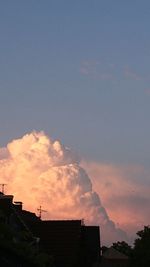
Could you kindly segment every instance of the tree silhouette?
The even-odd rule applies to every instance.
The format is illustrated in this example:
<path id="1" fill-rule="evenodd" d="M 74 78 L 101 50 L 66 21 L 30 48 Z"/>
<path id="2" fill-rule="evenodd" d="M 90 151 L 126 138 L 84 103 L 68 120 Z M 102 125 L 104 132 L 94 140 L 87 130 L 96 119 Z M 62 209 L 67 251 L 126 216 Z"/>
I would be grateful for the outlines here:
<path id="1" fill-rule="evenodd" d="M 149 267 L 150 265 L 150 226 L 144 226 L 144 229 L 140 231 L 137 232 L 137 234 L 138 238 L 136 239 L 134 243 L 133 254 L 133 266 L 138 267 Z"/>
<path id="2" fill-rule="evenodd" d="M 119 242 L 121 241 L 119 241 L 112 244 L 113 248 L 122 253 L 125 254 L 125 255 L 130 257 L 132 252 L 132 249 L 130 245 L 127 245 L 129 244 L 124 241 Z"/>

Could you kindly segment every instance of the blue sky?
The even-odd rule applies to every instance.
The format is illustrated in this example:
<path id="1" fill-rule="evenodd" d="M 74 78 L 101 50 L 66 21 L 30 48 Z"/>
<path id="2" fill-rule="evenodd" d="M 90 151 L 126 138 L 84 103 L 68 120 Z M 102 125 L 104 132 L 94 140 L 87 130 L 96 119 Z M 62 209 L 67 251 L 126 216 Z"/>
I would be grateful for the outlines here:
<path id="1" fill-rule="evenodd" d="M 134 163 L 149 166 L 150 137 L 150 125 L 149 121 L 150 105 L 150 33 L 149 29 L 150 15 L 150 1 L 90 0 L 63 1 L 54 0 L 48 1 L 34 0 L 18 1 L 2 0 L 0 4 L 0 120 L 1 124 L 0 131 L 0 146 L 4 146 L 9 141 L 33 130 L 43 130 L 54 139 L 59 139 L 66 145 L 72 148 L 85 158 L 105 162 L 112 162 L 118 164 Z"/>

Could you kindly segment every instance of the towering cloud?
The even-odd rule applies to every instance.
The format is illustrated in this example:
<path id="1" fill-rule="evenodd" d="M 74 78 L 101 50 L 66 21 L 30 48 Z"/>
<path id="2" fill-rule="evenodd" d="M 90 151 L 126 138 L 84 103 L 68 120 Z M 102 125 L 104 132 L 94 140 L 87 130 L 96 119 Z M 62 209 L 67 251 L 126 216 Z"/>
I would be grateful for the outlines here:
<path id="1" fill-rule="evenodd" d="M 47 212 L 44 216 L 48 219 L 84 219 L 87 224 L 95 224 L 101 227 L 102 240 L 106 244 L 116 240 L 121 240 L 126 239 L 126 234 L 121 230 L 116 228 L 115 224 L 110 219 L 105 209 L 102 205 L 99 195 L 93 191 L 92 184 L 88 176 L 85 171 L 80 165 L 79 159 L 73 154 L 71 150 L 65 147 L 58 141 L 54 141 L 52 140 L 42 132 L 31 132 L 33 133 L 27 134 L 20 139 L 15 140 L 8 144 L 6 148 L 0 148 L 0 175 L 1 183 L 7 183 L 7 193 L 11 193 L 15 195 L 15 200 L 22 200 L 26 209 L 36 212 L 38 207 L 41 205 Z"/>

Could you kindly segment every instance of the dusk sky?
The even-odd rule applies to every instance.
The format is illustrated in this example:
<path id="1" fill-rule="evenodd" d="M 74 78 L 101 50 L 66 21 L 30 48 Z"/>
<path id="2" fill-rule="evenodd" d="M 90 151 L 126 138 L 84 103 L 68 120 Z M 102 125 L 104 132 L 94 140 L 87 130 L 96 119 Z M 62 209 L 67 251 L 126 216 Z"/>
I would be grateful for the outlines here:
<path id="1" fill-rule="evenodd" d="M 149 165 L 150 159 L 150 32 L 150 1 L 146 0 L 125 1 L 117 0 L 63 0 L 32 0 L 20 1 L 0 0 L 0 7 L 0 143 L 0 147 L 6 147 L 9 142 L 33 131 L 43 131 L 54 140 L 60 140 L 62 144 L 72 149 L 81 157 L 84 166 L 97 190 L 98 194 L 110 217 L 120 228 L 133 235 L 135 230 L 149 223 L 150 218 L 148 214 L 150 201 L 150 169 Z M 127 220 L 122 222 L 120 213 L 123 209 L 129 221 L 134 212 L 138 214 L 129 227 Z M 107 195 L 113 195 L 115 191 L 120 193 L 108 201 Z M 108 191 L 104 190 L 106 183 L 113 185 L 108 187 Z"/>

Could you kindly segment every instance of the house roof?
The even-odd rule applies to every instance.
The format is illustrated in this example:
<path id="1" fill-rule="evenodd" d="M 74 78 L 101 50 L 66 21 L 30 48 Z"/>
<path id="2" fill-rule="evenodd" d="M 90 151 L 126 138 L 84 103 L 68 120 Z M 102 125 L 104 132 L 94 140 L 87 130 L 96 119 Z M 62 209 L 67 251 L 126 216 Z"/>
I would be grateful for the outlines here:
<path id="1" fill-rule="evenodd" d="M 103 257 L 109 259 L 122 259 L 127 260 L 128 258 L 129 257 L 124 254 L 118 251 L 112 247 L 111 247 L 109 248 L 103 253 Z"/>

